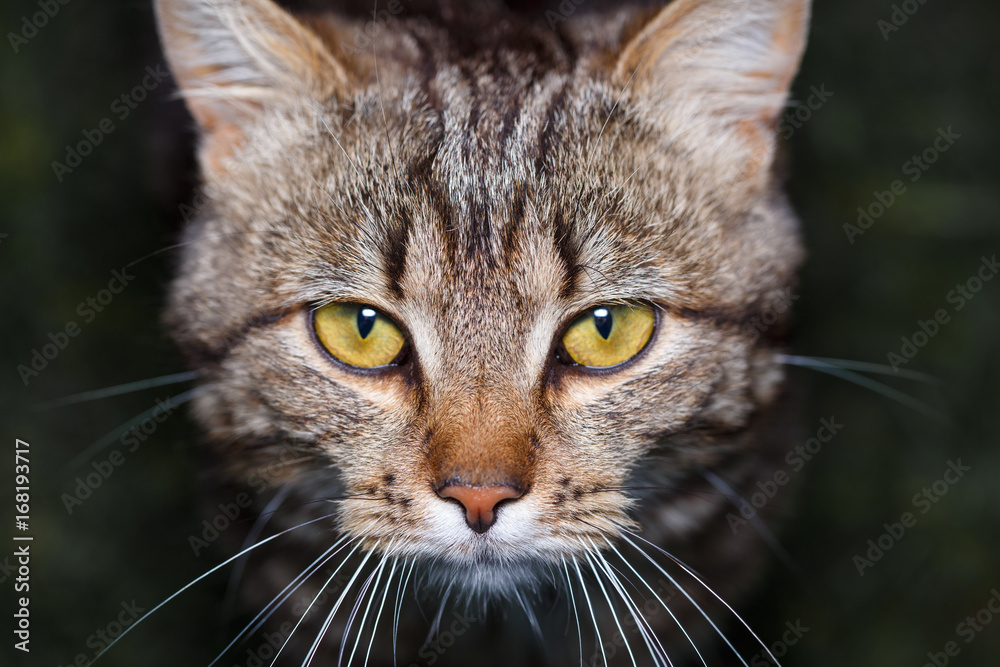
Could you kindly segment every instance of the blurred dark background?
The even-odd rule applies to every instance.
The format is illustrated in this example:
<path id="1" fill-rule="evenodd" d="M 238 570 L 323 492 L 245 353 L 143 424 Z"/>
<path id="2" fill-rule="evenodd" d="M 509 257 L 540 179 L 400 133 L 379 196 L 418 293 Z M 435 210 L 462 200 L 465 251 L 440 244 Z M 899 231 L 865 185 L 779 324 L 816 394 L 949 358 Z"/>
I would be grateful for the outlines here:
<path id="1" fill-rule="evenodd" d="M 937 385 L 892 376 L 881 380 L 928 406 L 916 408 L 812 369 L 789 368 L 794 390 L 802 397 L 801 428 L 807 434 L 831 416 L 845 428 L 804 467 L 799 497 L 779 538 L 803 574 L 799 577 L 776 561 L 761 594 L 740 608 L 768 643 L 780 640 L 786 621 L 810 628 L 782 659 L 785 665 L 923 665 L 956 641 L 949 665 L 1000 665 L 1000 615 L 987 625 L 966 625 L 1000 588 L 1000 360 L 1000 279 L 987 282 L 969 299 L 950 292 L 977 276 L 983 260 L 1000 252 L 1000 190 L 998 3 L 819 1 L 795 98 L 806 105 L 787 122 L 789 190 L 802 219 L 811 256 L 801 278 L 792 353 L 886 364 L 940 308 L 950 317 L 902 368 L 935 376 Z M 182 409 L 170 414 L 133 453 L 122 447 L 116 429 L 190 386 L 181 383 L 59 408 L 39 406 L 63 396 L 185 370 L 159 322 L 182 214 L 195 182 L 188 120 L 167 79 L 155 84 L 146 67 L 162 66 L 149 0 L 70 2 L 3 2 L 0 53 L 0 262 L 3 268 L 2 398 L 4 450 L 11 454 L 16 437 L 30 442 L 32 478 L 32 651 L 29 657 L 11 650 L 13 575 L 2 567 L 4 664 L 69 665 L 81 654 L 90 659 L 125 603 L 148 609 L 222 558 L 219 550 L 193 554 L 188 537 L 201 532 L 195 430 Z M 101 660 L 106 665 L 207 665 L 224 634 L 216 620 L 226 583 L 223 575 L 193 587 Z M 73 459 L 104 438 L 123 453 L 122 461 L 80 505 L 66 500 L 106 456 Z M 905 511 L 917 521 L 860 577 L 857 562 Z M 933 504 L 913 500 L 958 461 L 970 469 Z M 950 130 L 959 137 L 924 170 L 905 164 Z M 37 349 L 65 343 L 37 376 L 20 374 Z M 857 224 L 859 206 L 873 212 L 872 224 L 851 242 L 843 225 Z M 907 188 L 878 218 L 877 193 L 889 192 L 897 179 Z M 3 492 L 1 540 L 9 544 L 11 492 Z M 85 140 L 95 144 L 74 168 L 65 148 Z M 133 278 L 120 294 L 101 293 L 122 269 Z M 145 80 L 150 91 L 131 107 L 122 99 Z M 43 5 L 58 10 L 34 31 L 28 26 Z M 1 471 L 3 489 L 12 486 L 13 462 Z M 77 336 L 61 336 L 70 322 L 80 326 Z"/>

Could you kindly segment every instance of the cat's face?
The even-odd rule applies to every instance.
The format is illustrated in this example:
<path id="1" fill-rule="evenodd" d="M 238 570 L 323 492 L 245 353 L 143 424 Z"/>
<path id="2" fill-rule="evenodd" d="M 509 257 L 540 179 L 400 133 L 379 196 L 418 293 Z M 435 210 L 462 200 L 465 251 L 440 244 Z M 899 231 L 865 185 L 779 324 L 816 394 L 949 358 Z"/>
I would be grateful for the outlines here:
<path id="1" fill-rule="evenodd" d="M 773 181 L 774 124 L 801 52 L 808 8 L 796 1 L 679 0 L 663 11 L 582 15 L 550 29 L 544 19 L 495 18 L 488 7 L 443 22 L 395 17 L 363 52 L 353 49 L 356 19 L 321 15 L 298 21 L 265 0 L 213 3 L 173 0 L 158 3 L 168 55 L 202 132 L 201 157 L 209 203 L 188 233 L 182 271 L 173 288 L 169 320 L 178 341 L 206 376 L 196 412 L 236 478 L 273 489 L 292 484 L 299 499 L 336 498 L 336 528 L 376 552 L 438 560 L 454 567 L 471 586 L 493 586 L 498 571 L 526 574 L 602 547 L 625 527 L 681 541 L 721 508 L 713 498 L 665 492 L 636 509 L 652 479 L 666 490 L 757 446 L 746 434 L 754 416 L 773 402 L 780 376 L 767 338 L 748 322 L 766 312 L 782 312 L 800 253 L 793 218 Z M 368 328 L 390 348 L 380 359 L 340 348 L 365 341 Z M 585 346 L 618 346 L 602 358 L 574 353 L 574 329 Z M 620 342 L 600 333 L 613 325 Z"/>

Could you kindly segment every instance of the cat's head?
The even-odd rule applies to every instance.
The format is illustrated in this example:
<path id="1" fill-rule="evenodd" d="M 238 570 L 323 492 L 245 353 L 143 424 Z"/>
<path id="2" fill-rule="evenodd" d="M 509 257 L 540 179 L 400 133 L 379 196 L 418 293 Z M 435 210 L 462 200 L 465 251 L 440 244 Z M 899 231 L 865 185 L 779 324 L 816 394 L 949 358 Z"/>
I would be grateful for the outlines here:
<path id="1" fill-rule="evenodd" d="M 486 584 L 493 572 L 578 557 L 638 523 L 682 539 L 702 509 L 691 495 L 668 496 L 636 517 L 634 481 L 656 473 L 665 486 L 755 447 L 743 432 L 774 399 L 781 374 L 770 342 L 752 318 L 787 311 L 787 292 L 801 257 L 795 222 L 774 175 L 776 125 L 803 48 L 808 12 L 806 0 L 677 0 L 664 8 L 517 16 L 493 4 L 447 5 L 434 16 L 414 16 L 404 1 L 377 15 L 292 15 L 268 0 L 159 0 L 158 13 L 169 62 L 198 126 L 206 202 L 186 233 L 182 266 L 172 291 L 168 320 L 181 347 L 206 375 L 195 411 L 236 478 L 271 489 L 292 484 L 300 500 L 337 498 L 337 528 L 375 551 L 437 559 Z"/>

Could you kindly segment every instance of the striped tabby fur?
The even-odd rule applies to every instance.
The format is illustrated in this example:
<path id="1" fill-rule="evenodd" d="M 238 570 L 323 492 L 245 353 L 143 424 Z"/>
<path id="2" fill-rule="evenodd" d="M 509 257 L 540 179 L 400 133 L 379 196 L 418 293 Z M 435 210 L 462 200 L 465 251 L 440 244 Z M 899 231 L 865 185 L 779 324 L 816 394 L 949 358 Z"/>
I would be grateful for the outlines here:
<path id="1" fill-rule="evenodd" d="M 315 664 L 359 663 L 397 664 L 633 664 L 679 664 L 699 652 L 708 664 L 739 664 L 705 616 L 726 633 L 747 635 L 733 613 L 660 548 L 679 558 L 729 602 L 748 590 L 760 569 L 764 541 L 751 529 L 732 531 L 724 518 L 732 509 L 718 483 L 750 489 L 782 450 L 781 369 L 774 356 L 784 318 L 761 335 L 750 323 L 765 313 L 783 312 L 801 253 L 796 221 L 774 176 L 775 126 L 804 47 L 808 0 L 676 0 L 669 4 L 563 3 L 561 8 L 396 0 L 382 7 L 344 3 L 290 12 L 266 0 L 157 0 L 167 58 L 201 132 L 199 153 L 208 203 L 188 230 L 167 318 L 172 334 L 205 381 L 194 408 L 227 483 L 250 490 L 273 531 L 329 515 L 268 545 L 243 582 L 254 614 L 315 561 L 317 567 L 268 625 L 287 630 L 329 583 L 286 647 L 278 664 L 301 664 L 315 644 Z M 386 371 L 358 373 L 330 361 L 310 333 L 309 312 L 335 300 L 371 304 L 399 322 L 411 343 L 410 361 Z M 654 339 L 636 359 L 611 371 L 587 372 L 554 359 L 560 333 L 575 316 L 596 304 L 654 303 L 659 317 Z M 527 492 L 499 507 L 496 524 L 482 535 L 468 528 L 460 507 L 436 495 L 434 486 L 446 475 L 483 484 L 513 479 Z M 430 627 L 462 636 L 447 649 Z"/>

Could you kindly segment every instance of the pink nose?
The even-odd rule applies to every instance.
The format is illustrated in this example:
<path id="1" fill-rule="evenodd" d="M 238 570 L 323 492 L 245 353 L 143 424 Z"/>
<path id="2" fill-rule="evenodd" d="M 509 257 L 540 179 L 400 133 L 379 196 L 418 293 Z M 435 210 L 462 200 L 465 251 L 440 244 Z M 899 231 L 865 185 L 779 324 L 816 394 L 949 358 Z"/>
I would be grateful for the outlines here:
<path id="1" fill-rule="evenodd" d="M 510 486 L 503 485 L 485 486 L 466 486 L 451 484 L 437 491 L 439 497 L 457 500 L 465 509 L 467 522 L 470 528 L 480 534 L 484 533 L 496 522 L 496 506 L 503 501 L 515 499 L 522 496 L 523 492 Z"/>

